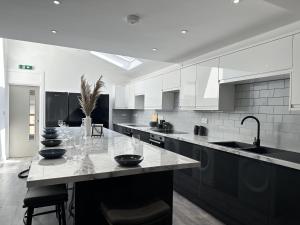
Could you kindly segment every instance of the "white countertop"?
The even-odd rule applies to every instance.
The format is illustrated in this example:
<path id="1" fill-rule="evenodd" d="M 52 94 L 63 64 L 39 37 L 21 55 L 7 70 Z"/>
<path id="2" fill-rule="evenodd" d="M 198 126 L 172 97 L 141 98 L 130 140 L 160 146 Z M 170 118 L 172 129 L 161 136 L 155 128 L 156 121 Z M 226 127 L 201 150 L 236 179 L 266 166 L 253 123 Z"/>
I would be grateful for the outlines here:
<path id="1" fill-rule="evenodd" d="M 41 156 L 35 156 L 32 161 L 27 182 L 28 187 L 76 182 L 113 177 L 115 177 L 153 172 L 181 169 L 196 167 L 200 166 L 200 162 L 194 160 L 149 144 L 141 142 L 140 147 L 136 148 L 132 143 L 132 138 L 104 128 L 104 137 L 91 138 L 88 143 L 80 146 L 75 147 L 74 145 L 68 146 L 60 146 L 60 148 L 65 148 L 67 151 L 63 158 L 50 160 L 43 159 Z M 127 167 L 127 168 L 119 166 L 114 159 L 114 156 L 129 153 L 143 154 L 144 159 L 137 167 Z"/>
<path id="2" fill-rule="evenodd" d="M 118 123 L 118 125 L 122 126 L 151 133 L 182 141 L 188 142 L 194 144 L 199 145 L 226 152 L 242 156 L 259 160 L 282 166 L 288 167 L 294 169 L 300 170 L 300 163 L 288 161 L 288 160 L 281 159 L 277 157 L 272 157 L 272 154 L 268 155 L 253 153 L 248 151 L 236 149 L 228 147 L 226 147 L 211 143 L 212 142 L 234 141 L 220 138 L 217 138 L 202 136 L 195 135 L 191 133 L 181 134 L 166 134 L 153 131 L 150 127 L 138 127 L 128 126 L 131 124 L 123 123 Z M 294 154 L 298 154 L 300 153 L 296 153 L 290 152 Z"/>

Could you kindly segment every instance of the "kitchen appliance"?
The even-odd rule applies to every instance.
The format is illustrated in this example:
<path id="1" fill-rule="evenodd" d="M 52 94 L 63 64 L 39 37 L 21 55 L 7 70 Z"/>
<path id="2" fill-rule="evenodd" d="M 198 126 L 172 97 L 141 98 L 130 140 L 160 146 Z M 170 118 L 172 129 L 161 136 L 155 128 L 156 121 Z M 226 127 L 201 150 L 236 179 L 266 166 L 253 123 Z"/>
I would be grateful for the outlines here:
<path id="1" fill-rule="evenodd" d="M 199 126 L 199 135 L 202 136 L 207 136 L 207 128 L 203 126 Z"/>
<path id="2" fill-rule="evenodd" d="M 150 134 L 150 136 L 149 143 L 156 146 L 163 148 L 164 148 L 165 137 L 155 134 Z"/>
<path id="3" fill-rule="evenodd" d="M 45 105 L 46 103 L 46 127 L 58 127 L 58 120 L 63 120 L 68 125 L 72 127 L 81 126 L 82 120 L 85 116 L 82 111 L 79 102 L 80 93 L 56 92 L 46 92 Z M 93 125 L 94 124 L 102 124 L 107 129 L 109 125 L 109 94 L 101 94 L 97 100 L 96 107 L 91 115 Z"/>
<path id="4" fill-rule="evenodd" d="M 199 134 L 199 130 L 201 128 L 197 125 L 195 125 L 194 128 L 194 135 L 198 135 Z"/>

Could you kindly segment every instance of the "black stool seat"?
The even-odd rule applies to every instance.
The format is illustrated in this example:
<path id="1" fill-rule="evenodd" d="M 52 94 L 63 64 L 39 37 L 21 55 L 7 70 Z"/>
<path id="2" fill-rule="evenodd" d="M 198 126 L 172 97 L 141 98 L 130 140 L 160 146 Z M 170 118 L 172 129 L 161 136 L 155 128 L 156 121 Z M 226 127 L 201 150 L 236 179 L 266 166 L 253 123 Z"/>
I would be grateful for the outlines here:
<path id="1" fill-rule="evenodd" d="M 62 202 L 63 202 L 67 201 L 68 197 L 67 188 L 66 190 L 66 185 L 62 184 L 63 185 L 54 185 L 41 187 L 37 187 L 29 188 L 26 195 L 24 199 L 24 207 L 32 207 L 34 208 L 41 207 L 58 204 Z"/>
<path id="2" fill-rule="evenodd" d="M 168 204 L 161 200 L 157 200 L 149 203 L 145 203 L 141 205 L 137 206 L 128 206 L 123 208 L 115 206 L 110 206 L 104 203 L 101 204 L 101 208 L 104 215 L 108 222 L 112 225 L 135 225 L 154 224 L 158 224 L 154 222 L 165 218 L 171 211 Z"/>

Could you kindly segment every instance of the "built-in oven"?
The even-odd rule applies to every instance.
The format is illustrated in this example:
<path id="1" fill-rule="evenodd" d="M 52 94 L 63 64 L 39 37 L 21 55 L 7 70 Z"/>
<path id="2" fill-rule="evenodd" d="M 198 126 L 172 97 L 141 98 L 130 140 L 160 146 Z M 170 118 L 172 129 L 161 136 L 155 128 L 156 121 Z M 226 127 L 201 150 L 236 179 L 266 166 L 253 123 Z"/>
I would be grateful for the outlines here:
<path id="1" fill-rule="evenodd" d="M 163 148 L 164 148 L 165 141 L 165 137 L 155 134 L 150 134 L 150 136 L 149 143 L 156 146 Z"/>

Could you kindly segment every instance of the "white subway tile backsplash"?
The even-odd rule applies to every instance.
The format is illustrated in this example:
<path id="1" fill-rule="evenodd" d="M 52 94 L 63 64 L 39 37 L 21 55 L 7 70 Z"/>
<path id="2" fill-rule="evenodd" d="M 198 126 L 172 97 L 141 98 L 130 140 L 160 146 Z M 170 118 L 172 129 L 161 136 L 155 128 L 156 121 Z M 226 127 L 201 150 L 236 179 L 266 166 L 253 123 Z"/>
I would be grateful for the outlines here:
<path id="1" fill-rule="evenodd" d="M 289 101 L 289 79 L 283 80 L 279 80 L 236 85 L 235 102 L 235 110 L 231 112 L 201 111 L 172 111 L 174 112 L 157 111 L 161 116 L 163 115 L 165 119 L 173 124 L 175 129 L 184 131 L 193 132 L 194 125 L 199 124 L 207 127 L 209 136 L 226 138 L 228 140 L 238 140 L 251 143 L 256 135 L 256 124 L 254 120 L 246 120 L 243 126 L 240 121 L 246 116 L 251 115 L 258 117 L 261 122 L 261 136 L 262 144 L 266 144 L 271 146 L 300 152 L 300 112 L 296 111 L 291 112 L 288 107 Z M 153 112 L 148 110 L 140 110 L 132 112 L 138 116 L 127 117 L 133 120 L 129 122 L 144 123 L 148 123 Z M 201 118 L 208 118 L 208 124 L 201 124 Z"/>

